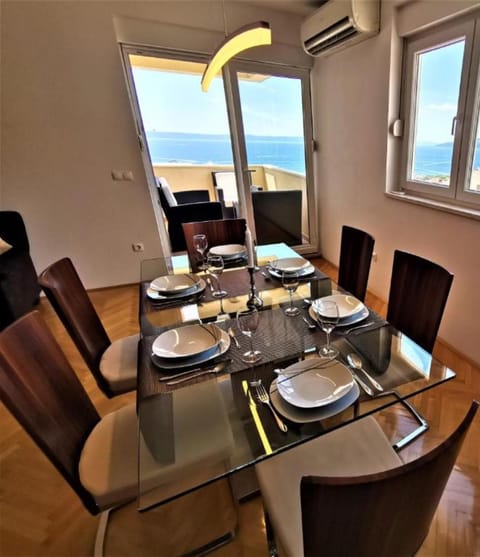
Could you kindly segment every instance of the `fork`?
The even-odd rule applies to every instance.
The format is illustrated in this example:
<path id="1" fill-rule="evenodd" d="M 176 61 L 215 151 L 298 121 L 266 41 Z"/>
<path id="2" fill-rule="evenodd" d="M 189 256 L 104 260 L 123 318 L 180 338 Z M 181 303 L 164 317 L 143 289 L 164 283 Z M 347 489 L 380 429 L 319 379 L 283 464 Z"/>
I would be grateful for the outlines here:
<path id="1" fill-rule="evenodd" d="M 268 394 L 264 386 L 261 382 L 254 385 L 256 395 L 259 401 L 269 407 L 276 421 L 277 425 L 281 431 L 285 433 L 289 430 L 286 425 L 280 418 L 274 409 L 272 405 Z"/>

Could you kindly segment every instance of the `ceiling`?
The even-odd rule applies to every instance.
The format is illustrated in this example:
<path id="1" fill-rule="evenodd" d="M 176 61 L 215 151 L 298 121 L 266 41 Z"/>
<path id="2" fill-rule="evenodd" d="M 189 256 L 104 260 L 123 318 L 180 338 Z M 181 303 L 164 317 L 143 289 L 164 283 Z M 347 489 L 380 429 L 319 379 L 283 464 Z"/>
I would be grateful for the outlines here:
<path id="1" fill-rule="evenodd" d="M 309 15 L 329 0 L 246 0 L 249 4 L 269 7 L 270 8 L 276 10 L 293 13 L 304 16 Z"/>

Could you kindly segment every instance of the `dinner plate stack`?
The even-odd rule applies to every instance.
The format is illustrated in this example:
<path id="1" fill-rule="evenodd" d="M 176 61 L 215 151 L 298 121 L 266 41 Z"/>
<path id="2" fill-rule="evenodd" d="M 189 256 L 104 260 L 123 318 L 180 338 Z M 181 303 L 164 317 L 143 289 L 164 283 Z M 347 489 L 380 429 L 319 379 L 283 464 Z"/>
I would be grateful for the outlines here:
<path id="1" fill-rule="evenodd" d="M 224 354 L 230 346 L 230 338 L 228 334 L 214 324 L 193 324 L 171 329 L 158 336 L 152 344 L 152 359 L 155 364 L 163 369 L 175 371 L 192 366 L 197 366 Z"/>
<path id="2" fill-rule="evenodd" d="M 285 258 L 272 261 L 268 267 L 268 272 L 274 277 L 280 280 L 285 272 L 292 272 L 296 271 L 300 277 L 306 277 L 312 275 L 315 271 L 314 266 L 306 259 L 299 257 L 295 257 L 291 258 Z"/>
<path id="3" fill-rule="evenodd" d="M 336 302 L 339 310 L 339 321 L 336 327 L 343 327 L 352 325 L 364 320 L 369 316 L 369 310 L 361 301 L 350 295 L 338 294 L 333 294 L 313 301 L 309 309 L 309 314 L 312 319 L 317 320 L 318 316 L 318 305 L 317 303 L 320 299 L 324 301 L 331 301 Z"/>
<path id="4" fill-rule="evenodd" d="M 221 256 L 224 261 L 224 264 L 227 266 L 231 264 L 237 263 L 241 260 L 246 259 L 247 255 L 246 247 L 244 245 L 236 244 L 229 244 L 225 245 L 221 245 L 212 247 L 209 251 L 209 255 L 216 255 Z"/>
<path id="5" fill-rule="evenodd" d="M 206 286 L 205 281 L 201 278 L 193 274 L 179 274 L 177 275 L 167 275 L 159 277 L 153 280 L 147 290 L 147 296 L 153 300 L 164 301 L 179 299 L 193 296 L 202 292 Z"/>
<path id="6" fill-rule="evenodd" d="M 330 417 L 343 411 L 355 402 L 359 395 L 359 388 L 347 367 L 337 360 L 316 357 L 298 362 L 286 368 L 270 386 L 270 395 L 272 403 L 278 412 L 293 422 L 302 423 L 309 423 Z"/>

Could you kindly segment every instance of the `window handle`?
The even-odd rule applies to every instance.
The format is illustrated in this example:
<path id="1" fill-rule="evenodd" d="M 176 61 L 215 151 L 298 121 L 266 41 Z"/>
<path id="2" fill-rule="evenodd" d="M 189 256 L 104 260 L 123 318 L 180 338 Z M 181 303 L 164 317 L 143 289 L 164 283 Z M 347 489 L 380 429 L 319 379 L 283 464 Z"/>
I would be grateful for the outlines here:
<path id="1" fill-rule="evenodd" d="M 457 118 L 456 114 L 452 119 L 451 131 L 451 135 L 453 136 L 455 132 Z"/>

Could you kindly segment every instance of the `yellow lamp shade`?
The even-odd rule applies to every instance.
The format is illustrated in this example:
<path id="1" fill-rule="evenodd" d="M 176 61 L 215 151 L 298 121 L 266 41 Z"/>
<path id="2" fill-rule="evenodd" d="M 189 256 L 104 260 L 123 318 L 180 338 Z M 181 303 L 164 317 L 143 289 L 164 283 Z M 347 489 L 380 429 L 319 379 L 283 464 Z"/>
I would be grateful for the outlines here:
<path id="1" fill-rule="evenodd" d="M 204 92 L 208 91 L 210 84 L 213 79 L 221 70 L 224 65 L 232 58 L 240 52 L 253 47 L 271 44 L 271 30 L 267 22 L 261 21 L 243 26 L 230 35 L 222 42 L 213 55 L 203 74 L 201 82 L 201 87 Z"/>

